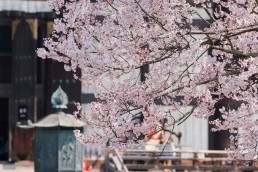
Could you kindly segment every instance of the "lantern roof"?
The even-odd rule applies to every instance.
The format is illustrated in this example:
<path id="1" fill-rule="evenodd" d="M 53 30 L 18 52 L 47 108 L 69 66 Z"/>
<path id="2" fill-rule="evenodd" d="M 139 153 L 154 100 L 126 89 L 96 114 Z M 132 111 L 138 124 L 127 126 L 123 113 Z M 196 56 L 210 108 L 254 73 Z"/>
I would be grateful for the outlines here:
<path id="1" fill-rule="evenodd" d="M 65 112 L 56 112 L 58 113 L 50 114 L 41 120 L 36 123 L 32 124 L 31 125 L 35 127 L 43 127 L 41 128 L 48 127 L 82 127 L 86 124 L 85 123 L 75 118 L 73 115 L 64 113 Z"/>

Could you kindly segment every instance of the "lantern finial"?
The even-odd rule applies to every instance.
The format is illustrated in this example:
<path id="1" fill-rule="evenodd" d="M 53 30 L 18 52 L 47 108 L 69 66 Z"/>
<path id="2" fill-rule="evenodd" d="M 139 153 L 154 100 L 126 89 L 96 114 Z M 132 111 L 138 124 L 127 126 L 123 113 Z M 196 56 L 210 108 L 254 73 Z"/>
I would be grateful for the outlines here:
<path id="1" fill-rule="evenodd" d="M 60 85 L 57 90 L 53 93 L 51 97 L 51 101 L 53 108 L 58 109 L 67 109 L 68 99 L 67 95 L 63 90 Z"/>

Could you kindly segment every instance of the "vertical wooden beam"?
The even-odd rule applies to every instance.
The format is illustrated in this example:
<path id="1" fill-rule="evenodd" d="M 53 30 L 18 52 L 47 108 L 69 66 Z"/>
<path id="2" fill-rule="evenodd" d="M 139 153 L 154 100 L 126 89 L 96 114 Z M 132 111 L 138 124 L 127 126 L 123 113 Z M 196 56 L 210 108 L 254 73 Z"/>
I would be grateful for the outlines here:
<path id="1" fill-rule="evenodd" d="M 18 20 L 13 20 L 12 23 L 12 40 L 14 40 L 16 31 L 19 24 L 20 24 L 21 20 L 20 20 L 16 19 Z"/>
<path id="2" fill-rule="evenodd" d="M 36 19 L 27 19 L 26 21 L 29 25 L 31 30 L 33 39 L 36 40 L 38 39 L 38 20 Z"/>
<path id="3" fill-rule="evenodd" d="M 13 89 L 12 91 L 12 95 L 10 99 L 9 97 L 9 104 L 8 125 L 8 142 L 8 161 L 11 162 L 13 161 L 13 132 L 15 132 L 12 127 L 14 124 L 16 120 L 13 115 L 15 114 L 14 109 L 14 107 L 16 107 L 14 103 L 13 94 Z M 13 41 L 14 40 L 18 25 L 20 24 L 21 20 L 17 19 L 12 21 L 12 33 L 11 37 Z M 12 68 L 12 78 L 15 78 L 14 77 L 14 68 Z M 12 82 L 12 84 L 15 84 L 15 82 Z M 11 80 L 15 81 L 13 79 Z"/>
<path id="4" fill-rule="evenodd" d="M 47 28 L 46 35 L 48 38 L 51 34 L 53 30 L 53 21 L 48 21 L 46 24 L 46 30 Z"/>
<path id="5" fill-rule="evenodd" d="M 26 20 L 14 21 L 12 30 L 13 46 L 12 58 L 13 64 L 12 80 L 13 82 L 13 93 L 11 102 L 12 106 L 11 121 L 12 119 L 11 128 L 11 142 L 10 149 L 12 149 L 10 152 L 12 156 L 15 152 L 18 157 L 24 159 L 29 153 L 32 148 L 33 131 L 26 131 L 16 128 L 16 122 L 25 122 L 30 119 L 34 122 L 37 117 L 36 109 L 37 104 L 35 103 L 36 99 L 36 93 L 35 89 L 36 83 L 36 64 L 37 66 L 35 50 L 37 46 L 38 30 L 38 19 L 28 19 Z M 18 107 L 20 107 L 23 106 L 27 108 L 27 119 L 18 119 Z"/>

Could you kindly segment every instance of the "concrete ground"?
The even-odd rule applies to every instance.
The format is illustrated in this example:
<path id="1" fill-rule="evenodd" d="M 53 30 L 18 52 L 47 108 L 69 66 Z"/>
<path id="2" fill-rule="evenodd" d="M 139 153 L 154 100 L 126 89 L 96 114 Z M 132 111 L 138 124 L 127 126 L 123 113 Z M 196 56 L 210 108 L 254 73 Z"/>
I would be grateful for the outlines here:
<path id="1" fill-rule="evenodd" d="M 0 172 L 34 172 L 34 162 L 30 161 L 18 161 L 14 163 L 2 162 L 0 162 Z"/>
<path id="2" fill-rule="evenodd" d="M 18 161 L 14 163 L 10 163 L 2 161 L 2 163 L 0 160 L 0 172 L 34 172 L 34 162 L 32 161 Z M 92 170 L 90 171 L 92 172 L 99 172 L 99 170 L 94 170 L 96 169 Z"/>

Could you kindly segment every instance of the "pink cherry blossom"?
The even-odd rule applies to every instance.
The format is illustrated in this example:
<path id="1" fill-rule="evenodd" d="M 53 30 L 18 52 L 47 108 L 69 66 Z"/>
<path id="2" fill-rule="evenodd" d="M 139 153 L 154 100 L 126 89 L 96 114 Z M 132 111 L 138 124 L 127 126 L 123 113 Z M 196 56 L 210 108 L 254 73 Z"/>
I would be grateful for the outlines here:
<path id="1" fill-rule="evenodd" d="M 256 0 L 234 0 L 226 2 L 218 0 L 213 0 L 213 5 L 204 0 L 194 0 L 194 4 L 190 4 L 184 0 L 99 0 L 93 3 L 88 0 L 49 0 L 49 5 L 58 14 L 58 18 L 54 20 L 54 30 L 51 37 L 45 39 L 44 47 L 37 50 L 38 55 L 42 58 L 50 58 L 63 62 L 67 71 L 81 71 L 82 75 L 79 79 L 85 84 L 96 84 L 98 91 L 94 94 L 99 101 L 90 103 L 89 114 L 82 113 L 80 105 L 74 116 L 82 116 L 88 127 L 92 129 L 91 133 L 85 136 L 77 130 L 74 131 L 77 139 L 83 143 L 99 143 L 105 146 L 108 142 L 117 147 L 123 149 L 132 143 L 144 143 L 151 128 L 155 127 L 161 119 L 165 117 L 169 119 L 167 127 L 180 123 L 192 115 L 201 118 L 207 118 L 214 114 L 214 106 L 221 100 L 226 98 L 242 102 L 237 109 L 221 108 L 222 118 L 211 122 L 214 126 L 213 131 L 228 130 L 233 134 L 230 138 L 232 143 L 230 149 L 234 151 L 234 157 L 241 159 L 257 159 L 258 129 L 257 125 L 258 101 L 257 87 L 258 67 L 258 4 Z M 178 111 L 181 105 L 187 106 L 194 99 L 197 103 L 186 113 L 176 117 L 173 112 Z M 145 75 L 145 82 L 140 81 L 139 68 L 149 64 L 149 70 Z M 204 29 L 193 21 L 194 14 L 203 22 L 209 24 Z M 137 113 L 142 113 L 144 118 L 141 123 L 135 124 L 133 118 Z M 180 102 L 176 101 L 177 95 L 185 98 Z M 199 8 L 205 12 L 209 19 L 205 19 Z M 168 105 L 169 110 L 164 111 L 162 105 Z M 132 139 L 128 139 L 130 131 L 133 135 Z M 210 6 L 214 6 L 214 11 L 210 12 Z M 155 103 L 156 100 L 161 100 L 162 104 Z"/>

